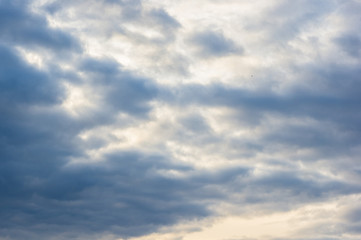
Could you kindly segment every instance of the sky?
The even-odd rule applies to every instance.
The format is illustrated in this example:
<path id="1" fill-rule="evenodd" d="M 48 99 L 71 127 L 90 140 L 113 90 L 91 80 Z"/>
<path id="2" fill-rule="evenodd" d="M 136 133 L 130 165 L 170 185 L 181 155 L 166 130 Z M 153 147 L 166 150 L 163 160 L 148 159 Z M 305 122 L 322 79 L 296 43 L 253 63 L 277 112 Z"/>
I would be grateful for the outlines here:
<path id="1" fill-rule="evenodd" d="M 167 0 L 0 0 L 0 240 L 315 240 L 361 240 L 361 0 L 355 0 Z"/>

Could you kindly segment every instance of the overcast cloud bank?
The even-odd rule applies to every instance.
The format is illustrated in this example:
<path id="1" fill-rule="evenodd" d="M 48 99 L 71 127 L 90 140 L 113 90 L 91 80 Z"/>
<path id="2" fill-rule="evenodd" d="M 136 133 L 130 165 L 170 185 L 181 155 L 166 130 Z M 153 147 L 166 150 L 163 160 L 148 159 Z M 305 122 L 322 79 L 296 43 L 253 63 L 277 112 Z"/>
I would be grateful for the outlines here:
<path id="1" fill-rule="evenodd" d="M 361 43 L 360 18 L 361 4 L 358 0 L 340 1 L 270 1 L 258 0 L 253 2 L 204 0 L 197 1 L 119 0 L 87 1 L 15 0 L 0 0 L 0 240 L 40 239 L 177 239 L 190 240 L 194 239 L 345 240 L 360 239 L 361 157 L 361 80 L 360 49 Z"/>

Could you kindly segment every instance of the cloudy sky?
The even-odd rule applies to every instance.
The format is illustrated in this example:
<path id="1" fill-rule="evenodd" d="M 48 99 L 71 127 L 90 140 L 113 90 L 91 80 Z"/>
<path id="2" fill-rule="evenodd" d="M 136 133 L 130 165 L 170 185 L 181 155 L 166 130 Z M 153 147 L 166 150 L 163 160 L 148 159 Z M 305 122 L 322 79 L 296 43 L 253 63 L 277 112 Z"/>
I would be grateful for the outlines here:
<path id="1" fill-rule="evenodd" d="M 245 240 L 360 240 L 361 234 L 361 0 L 355 0 L 37 0 L 0 0 L 0 240 Z"/>

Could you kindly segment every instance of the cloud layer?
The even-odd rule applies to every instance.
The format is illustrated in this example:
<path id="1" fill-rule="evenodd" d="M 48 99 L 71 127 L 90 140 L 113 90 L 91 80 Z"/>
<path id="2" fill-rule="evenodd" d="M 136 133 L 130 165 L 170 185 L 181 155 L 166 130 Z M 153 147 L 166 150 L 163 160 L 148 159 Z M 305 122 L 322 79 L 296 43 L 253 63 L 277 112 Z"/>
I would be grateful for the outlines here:
<path id="1" fill-rule="evenodd" d="M 0 0 L 0 240 L 41 239 L 63 240 L 68 239 L 209 239 L 213 240 L 236 239 L 351 240 L 360 238 L 361 169 L 359 163 L 361 144 L 361 84 L 359 12 L 361 5 L 359 1 L 255 1 L 251 2 L 204 0 L 195 2 L 186 0 L 165 2 L 156 0 L 142 1 L 115 0 L 93 1 L 41 1 L 36 0 L 18 1 Z"/>

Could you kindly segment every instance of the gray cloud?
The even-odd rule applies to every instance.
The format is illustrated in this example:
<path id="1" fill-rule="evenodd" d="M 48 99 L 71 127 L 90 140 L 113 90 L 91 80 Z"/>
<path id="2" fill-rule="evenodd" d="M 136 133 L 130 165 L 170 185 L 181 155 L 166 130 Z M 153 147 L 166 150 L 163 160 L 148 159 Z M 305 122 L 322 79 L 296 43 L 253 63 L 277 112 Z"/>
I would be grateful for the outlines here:
<path id="1" fill-rule="evenodd" d="M 304 1 L 297 0 L 292 2 L 284 1 L 280 1 L 268 8 L 263 13 L 265 17 L 256 19 L 256 21 L 247 22 L 246 25 L 247 29 L 263 32 L 271 44 L 277 45 L 283 47 L 287 47 L 287 43 L 293 39 L 297 39 L 302 31 L 318 25 L 322 21 L 323 17 L 330 13 L 336 7 L 335 2 L 312 1 L 308 0 Z"/>
<path id="2" fill-rule="evenodd" d="M 56 83 L 58 82 L 51 81 L 50 76 L 43 72 L 38 71 L 25 63 L 12 49 L 0 44 L 0 90 L 2 103 L 13 104 L 53 104 L 61 100 L 62 91 L 61 87 Z"/>
<path id="3" fill-rule="evenodd" d="M 155 227 L 171 224 L 183 218 L 197 218 L 208 214 L 207 210 L 191 199 L 186 200 L 186 193 L 195 188 L 187 182 L 173 180 L 158 175 L 156 171 L 175 169 L 187 171 L 188 167 L 179 166 L 169 163 L 161 156 L 144 156 L 140 153 L 115 153 L 106 157 L 106 161 L 98 164 L 70 167 L 66 167 L 70 157 L 83 156 L 82 142 L 77 137 L 78 133 L 89 125 L 82 124 L 59 111 L 35 111 L 31 109 L 37 105 L 45 103 L 49 106 L 57 104 L 56 98 L 62 94 L 57 85 L 48 84 L 49 79 L 46 74 L 38 71 L 26 64 L 8 49 L 2 47 L 1 56 L 6 58 L 7 75 L 3 74 L 1 80 L 2 85 L 1 112 L 4 114 L 0 121 L 1 139 L 0 143 L 1 155 L 0 201 L 2 205 L 0 227 L 1 236 L 9 236 L 13 239 L 21 239 L 29 236 L 39 239 L 48 239 L 49 235 L 60 234 L 57 239 L 75 239 L 75 236 L 87 236 L 93 233 L 111 232 L 126 236 L 139 235 L 152 231 Z M 134 97 L 128 93 L 135 87 L 137 95 L 141 88 L 136 84 L 137 80 L 124 78 L 129 83 L 127 101 Z M 98 62 L 96 66 L 107 65 L 92 71 L 112 73 L 107 67 L 113 69 L 110 64 Z M 13 81 L 25 81 L 22 85 Z M 29 94 L 24 96 L 23 92 Z"/>
<path id="4" fill-rule="evenodd" d="M 158 90 L 156 85 L 152 80 L 135 76 L 132 73 L 121 70 L 115 61 L 109 60 L 85 59 L 81 65 L 81 68 L 93 81 L 94 86 L 99 89 L 104 89 L 101 93 L 105 102 L 105 105 L 110 106 L 114 109 L 126 112 L 130 114 L 141 115 L 147 114 L 151 108 L 149 104 L 157 95 Z"/>
<path id="5" fill-rule="evenodd" d="M 170 44 L 174 41 L 176 32 L 181 26 L 179 22 L 166 11 L 163 8 L 157 7 L 149 9 L 145 8 L 140 0 L 132 1 L 120 1 L 116 0 L 92 1 L 76 0 L 78 1 L 55 1 L 44 5 L 45 10 L 57 17 L 65 17 L 74 20 L 74 17 L 69 15 L 69 11 L 76 11 L 78 16 L 75 19 L 80 17 L 87 21 L 96 23 L 91 28 L 87 28 L 86 31 L 95 35 L 102 33 L 102 37 L 107 39 L 115 35 L 121 35 L 127 39 L 139 45 L 149 45 L 162 47 L 166 44 Z M 105 11 L 109 12 L 109 15 L 104 15 L 96 8 L 101 8 Z M 148 29 L 156 34 L 149 36 L 143 29 Z M 79 9 L 86 7 L 91 14 L 87 14 Z M 136 31 L 133 27 L 142 29 L 142 31 Z M 131 24 L 132 27 L 127 26 L 124 24 Z"/>
<path id="6" fill-rule="evenodd" d="M 4 0 L 0 2 L 0 32 L 1 40 L 10 43 L 18 44 L 29 47 L 41 47 L 56 50 L 80 50 L 80 44 L 69 34 L 59 29 L 54 29 L 49 27 L 46 18 L 31 13 L 28 8 L 28 1 L 12 1 Z"/>
<path id="7" fill-rule="evenodd" d="M 182 218 L 196 218 L 208 215 L 207 210 L 191 199 L 186 200 L 186 193 L 195 188 L 188 183 L 157 176 L 156 171 L 160 169 L 182 169 L 165 161 L 159 156 L 146 157 L 135 153 L 117 153 L 109 156 L 107 161 L 90 166 L 61 167 L 50 175 L 42 176 L 34 171 L 26 171 L 35 175 L 22 176 L 29 180 L 25 183 L 20 184 L 22 195 L 18 195 L 6 193 L 7 198 L 2 198 L 2 202 L 7 205 L 7 210 L 3 211 L 3 216 L 9 216 L 8 220 L 1 221 L 3 235 L 11 234 L 14 229 L 22 230 L 24 235 L 15 234 L 13 238 L 18 239 L 29 233 L 36 232 L 38 239 L 47 239 L 48 234 L 60 233 L 58 227 L 66 225 L 69 234 L 83 236 L 110 231 L 124 236 L 141 235 L 151 231 L 156 227 L 171 224 Z M 21 196 L 22 201 L 11 201 Z M 66 235 L 57 239 L 65 239 L 70 236 Z"/>
<path id="8" fill-rule="evenodd" d="M 321 57 L 317 62 L 298 61 L 264 70 L 265 77 L 282 67 L 287 68 L 289 76 L 274 82 L 287 82 L 286 86 L 256 87 L 252 89 L 224 83 L 204 84 L 197 83 L 185 84 L 176 83 L 162 85 L 153 77 L 162 72 L 147 77 L 141 66 L 134 70 L 122 65 L 107 52 L 100 57 L 89 56 L 80 50 L 81 40 L 74 37 L 76 31 L 51 28 L 44 16 L 34 14 L 30 10 L 31 1 L 0 1 L 0 147 L 0 239 L 95 239 L 140 236 L 155 232 L 163 227 L 190 220 L 197 220 L 222 214 L 215 206 L 231 205 L 233 213 L 285 212 L 310 203 L 320 203 L 360 193 L 357 149 L 361 146 L 360 121 L 361 94 L 359 56 L 359 33 L 351 34 L 350 28 L 329 38 L 336 53 L 344 52 L 352 61 L 339 62 L 336 58 Z M 149 47 L 161 56 L 169 54 L 176 59 L 178 55 L 171 48 L 183 23 L 171 16 L 165 7 L 159 6 L 144 8 L 141 1 L 120 1 L 108 0 L 101 3 L 101 7 L 116 9 L 111 17 L 98 10 L 95 15 L 80 14 L 87 1 L 54 1 L 43 6 L 53 17 L 64 17 L 69 9 L 79 12 L 81 21 L 98 18 L 107 23 L 92 27 L 90 36 L 118 31 L 136 42 Z M 277 26 L 263 25 L 274 41 L 281 39 L 283 43 L 298 36 L 308 24 L 318 20 L 338 3 L 305 2 L 297 1 L 293 5 L 283 1 L 267 13 L 276 20 Z M 189 40 L 202 57 L 218 57 L 243 54 L 244 48 L 220 32 L 206 30 L 194 34 Z M 63 83 L 90 90 L 85 100 L 94 101 L 93 107 L 72 115 L 63 106 L 68 96 Z M 342 223 L 334 237 L 306 239 L 340 239 L 343 233 L 359 236 L 360 209 L 353 205 L 341 219 Z M 43 49 L 50 49 L 56 53 L 76 50 L 72 57 L 55 54 L 39 68 L 27 62 L 17 51 L 18 46 L 44 55 Z M 151 26 L 163 36 L 158 39 L 126 31 L 121 21 L 143 27 Z M 128 146 L 121 133 L 128 131 L 132 137 L 146 139 Z M 341 14 L 351 13 L 359 4 L 354 2 L 342 5 Z M 207 163 L 222 167 L 198 167 Z M 120 24 L 113 24 L 118 15 Z M 263 81 L 255 75 L 254 81 Z M 70 66 L 61 66 L 64 61 Z"/>
<path id="9" fill-rule="evenodd" d="M 213 56 L 217 57 L 238 54 L 242 54 L 244 49 L 231 40 L 225 37 L 221 32 L 209 31 L 203 31 L 205 32 L 196 33 L 189 39 L 190 43 L 196 46 L 200 55 L 206 57 L 211 57 Z"/>
<path id="10" fill-rule="evenodd" d="M 344 35 L 340 37 L 335 39 L 335 41 L 339 46 L 340 44 L 341 49 L 351 56 L 356 57 L 356 58 L 360 56 L 361 46 L 361 40 L 359 36 L 355 35 Z"/>
<path id="11" fill-rule="evenodd" d="M 150 11 L 150 15 L 157 23 L 165 28 L 165 30 L 172 30 L 180 27 L 180 23 L 175 19 L 168 14 L 164 9 L 154 9 Z"/>

